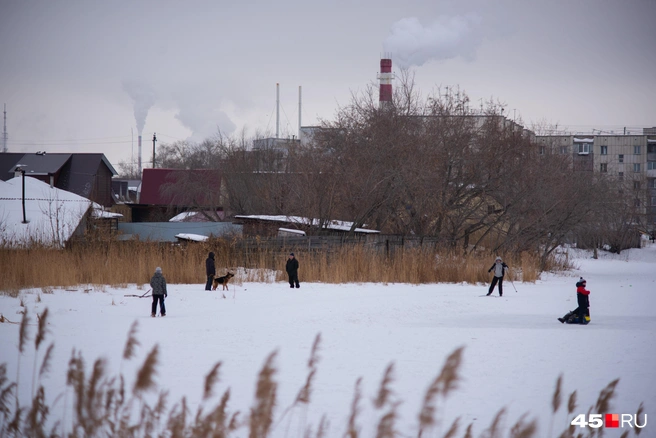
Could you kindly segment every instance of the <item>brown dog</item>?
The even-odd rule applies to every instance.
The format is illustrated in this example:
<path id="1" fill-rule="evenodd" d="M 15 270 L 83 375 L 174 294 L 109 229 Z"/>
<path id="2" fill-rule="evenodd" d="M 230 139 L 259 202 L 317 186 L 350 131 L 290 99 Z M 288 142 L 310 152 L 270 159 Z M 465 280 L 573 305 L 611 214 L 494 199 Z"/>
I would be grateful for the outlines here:
<path id="1" fill-rule="evenodd" d="M 228 284 L 231 278 L 235 275 L 229 272 L 224 276 L 218 277 L 214 277 L 212 285 L 212 290 L 216 290 L 219 284 L 223 285 L 222 291 L 228 289 Z"/>

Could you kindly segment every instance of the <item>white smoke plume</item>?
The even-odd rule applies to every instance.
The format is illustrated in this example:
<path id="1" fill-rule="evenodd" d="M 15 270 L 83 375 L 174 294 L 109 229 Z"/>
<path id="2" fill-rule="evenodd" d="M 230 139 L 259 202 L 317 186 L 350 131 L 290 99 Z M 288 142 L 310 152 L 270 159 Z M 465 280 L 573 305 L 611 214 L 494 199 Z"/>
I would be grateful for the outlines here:
<path id="1" fill-rule="evenodd" d="M 401 67 L 420 66 L 432 60 L 437 60 L 454 58 L 459 56 L 469 60 L 475 57 L 476 50 L 482 41 L 481 18 L 475 15 L 468 15 L 464 16 L 442 16 L 428 26 L 423 26 L 417 17 L 403 18 L 392 25 L 389 33 L 384 42 L 384 51 L 390 53 L 396 64 Z"/>
<path id="2" fill-rule="evenodd" d="M 122 84 L 123 86 L 123 90 L 134 100 L 134 112 L 138 134 L 142 135 L 149 109 L 154 105 L 156 97 L 154 92 L 151 87 L 142 82 L 134 80 L 124 80 Z"/>

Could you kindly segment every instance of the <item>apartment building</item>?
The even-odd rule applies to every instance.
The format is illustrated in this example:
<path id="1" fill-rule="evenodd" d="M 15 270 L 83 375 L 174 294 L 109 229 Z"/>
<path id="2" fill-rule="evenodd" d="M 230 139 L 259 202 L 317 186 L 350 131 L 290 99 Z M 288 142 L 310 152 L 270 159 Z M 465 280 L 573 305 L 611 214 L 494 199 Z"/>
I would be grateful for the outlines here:
<path id="1" fill-rule="evenodd" d="M 540 154 L 555 153 L 570 155 L 573 171 L 588 171 L 604 173 L 624 181 L 630 186 L 637 190 L 645 190 L 644 201 L 636 201 L 646 203 L 640 206 L 647 215 L 649 223 L 656 227 L 656 128 L 644 128 L 642 135 L 592 134 L 581 135 L 580 134 L 535 136 Z"/>

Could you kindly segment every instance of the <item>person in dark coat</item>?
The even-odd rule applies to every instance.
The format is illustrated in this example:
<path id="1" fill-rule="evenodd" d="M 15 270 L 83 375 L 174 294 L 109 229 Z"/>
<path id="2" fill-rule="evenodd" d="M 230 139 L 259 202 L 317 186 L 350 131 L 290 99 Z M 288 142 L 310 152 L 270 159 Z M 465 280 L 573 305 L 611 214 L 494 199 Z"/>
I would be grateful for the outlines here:
<path id="1" fill-rule="evenodd" d="M 570 323 L 587 324 L 590 322 L 589 303 L 589 299 L 590 291 L 586 290 L 587 281 L 581 277 L 576 284 L 577 290 L 577 300 L 578 308 L 557 319 L 562 323 Z"/>
<path id="2" fill-rule="evenodd" d="M 162 273 L 161 267 L 156 267 L 155 273 L 151 279 L 150 284 L 152 291 L 152 296 L 153 298 L 151 310 L 151 318 L 156 316 L 157 305 L 159 301 L 160 313 L 162 317 L 166 315 L 166 310 L 164 301 L 167 296 L 167 292 L 166 281 Z"/>
<path id="3" fill-rule="evenodd" d="M 215 263 L 214 256 L 215 256 L 213 252 L 209 252 L 208 258 L 206 260 L 206 279 L 207 277 L 205 288 L 206 291 L 210 291 L 211 289 L 213 279 L 216 273 L 215 268 Z"/>
<path id="4" fill-rule="evenodd" d="M 298 273 L 299 263 L 297 259 L 295 258 L 294 253 L 290 253 L 290 254 L 286 263 L 286 272 L 288 273 L 289 279 L 290 288 L 300 288 L 298 277 Z"/>
<path id="5" fill-rule="evenodd" d="M 503 279 L 506 271 L 510 268 L 503 262 L 501 257 L 496 257 L 495 263 L 492 266 L 488 271 L 488 273 L 494 271 L 494 276 L 488 291 L 487 296 L 491 295 L 495 287 L 498 283 L 499 296 L 501 297 L 503 293 Z"/>

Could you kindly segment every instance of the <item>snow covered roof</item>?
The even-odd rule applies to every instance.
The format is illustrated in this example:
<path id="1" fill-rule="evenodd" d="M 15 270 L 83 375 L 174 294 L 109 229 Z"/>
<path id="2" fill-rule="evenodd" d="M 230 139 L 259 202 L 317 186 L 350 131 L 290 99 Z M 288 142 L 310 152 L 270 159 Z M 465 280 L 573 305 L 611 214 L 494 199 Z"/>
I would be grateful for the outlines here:
<path id="1" fill-rule="evenodd" d="M 281 227 L 282 228 L 278 228 L 279 232 L 293 234 L 304 236 L 306 235 L 306 232 L 301 230 L 285 228 Z"/>
<path id="2" fill-rule="evenodd" d="M 176 238 L 181 240 L 185 240 L 201 242 L 207 241 L 209 238 L 208 236 L 196 234 L 188 233 L 180 233 L 175 235 Z"/>
<path id="3" fill-rule="evenodd" d="M 224 213 L 222 210 L 214 211 L 209 210 L 204 212 L 196 211 L 188 211 L 180 213 L 169 220 L 169 222 L 212 222 L 211 218 L 224 219 Z"/>
<path id="4" fill-rule="evenodd" d="M 319 227 L 320 221 L 317 219 L 313 219 L 296 216 L 274 215 L 236 215 L 235 218 L 240 219 L 248 219 L 268 221 L 276 222 L 291 223 L 302 225 Z M 327 229 L 341 231 L 349 231 L 353 224 L 352 222 L 333 220 L 328 223 L 324 228 Z M 354 232 L 363 233 L 379 233 L 381 231 L 361 228 L 355 228 Z"/>
<path id="5" fill-rule="evenodd" d="M 584 138 L 574 137 L 573 140 L 573 142 L 578 143 L 593 143 L 595 139 L 591 138 Z"/>
<path id="6" fill-rule="evenodd" d="M 37 179 L 25 176 L 25 218 L 27 223 L 23 223 L 23 185 L 21 177 L 15 177 L 5 182 L 0 181 L 0 244 L 18 246 L 35 243 L 58 246 L 63 246 L 71 237 L 92 204 L 90 200 L 70 192 L 53 187 Z"/>
<path id="7" fill-rule="evenodd" d="M 105 211 L 104 207 L 94 202 L 92 205 L 93 209 L 93 210 L 92 214 L 94 218 L 101 218 L 106 219 L 119 218 L 123 217 L 123 214 L 106 211 Z"/>

